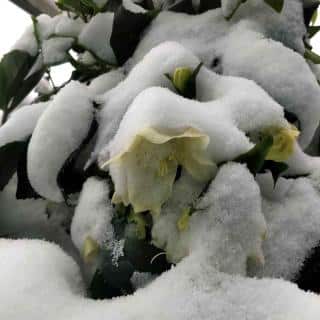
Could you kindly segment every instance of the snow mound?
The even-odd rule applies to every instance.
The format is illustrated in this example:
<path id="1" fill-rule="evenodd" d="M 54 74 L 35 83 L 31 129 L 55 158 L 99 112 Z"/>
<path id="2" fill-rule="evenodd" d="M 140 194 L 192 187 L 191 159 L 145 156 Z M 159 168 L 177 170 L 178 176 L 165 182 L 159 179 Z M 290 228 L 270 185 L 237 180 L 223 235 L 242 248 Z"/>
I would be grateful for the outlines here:
<path id="1" fill-rule="evenodd" d="M 73 318 L 79 320 L 109 318 L 121 320 L 130 319 L 195 319 L 204 320 L 215 319 L 228 320 L 233 318 L 258 320 L 263 319 L 295 319 L 318 320 L 320 313 L 319 296 L 301 291 L 294 285 L 282 280 L 259 279 L 248 279 L 238 276 L 231 276 L 218 272 L 203 259 L 193 256 L 182 261 L 179 265 L 155 280 L 146 287 L 138 290 L 134 295 L 113 300 L 93 301 L 85 298 L 79 270 L 75 262 L 56 246 L 42 241 L 18 240 L 0 240 L 0 265 L 1 269 L 0 278 L 1 287 L 7 289 L 0 292 L 1 301 L 0 316 L 4 319 L 20 320 L 29 319 L 35 320 L 68 319 Z"/>

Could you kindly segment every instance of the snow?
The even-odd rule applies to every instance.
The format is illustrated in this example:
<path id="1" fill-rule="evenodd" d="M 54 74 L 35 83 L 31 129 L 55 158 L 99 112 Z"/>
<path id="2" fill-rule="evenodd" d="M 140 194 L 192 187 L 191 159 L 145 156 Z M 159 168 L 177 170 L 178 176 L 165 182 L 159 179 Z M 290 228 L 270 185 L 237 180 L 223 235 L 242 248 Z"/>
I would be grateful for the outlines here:
<path id="1" fill-rule="evenodd" d="M 313 187 L 309 179 L 303 178 L 294 180 L 281 178 L 277 184 L 275 189 L 271 188 L 272 183 L 270 174 L 265 174 L 258 179 L 263 197 L 262 200 L 262 209 L 267 221 L 268 229 L 268 234 L 266 240 L 263 245 L 266 261 L 263 271 L 259 274 L 265 277 L 282 278 L 292 280 L 296 276 L 303 265 L 304 260 L 308 257 L 312 249 L 318 245 L 320 237 L 320 223 L 319 219 L 320 209 L 320 201 L 319 194 Z"/>
<path id="2" fill-rule="evenodd" d="M 306 148 L 311 141 L 319 122 L 320 110 L 317 103 L 319 96 L 318 82 L 303 58 L 304 46 L 302 39 L 306 31 L 303 23 L 301 2 L 297 0 L 285 1 L 285 7 L 280 15 L 260 0 L 248 1 L 240 6 L 234 18 L 229 22 L 224 19 L 219 9 L 210 11 L 200 15 L 192 16 L 167 12 L 161 12 L 145 33 L 129 65 L 133 65 L 139 61 L 153 48 L 162 42 L 170 40 L 178 42 L 190 50 L 204 62 L 206 66 L 210 67 L 215 58 L 219 58 L 221 66 L 219 67 L 223 74 L 251 79 L 257 83 L 287 110 L 296 114 L 302 123 L 302 133 L 300 137 L 301 148 Z"/>
<path id="3" fill-rule="evenodd" d="M 33 25 L 30 25 L 12 47 L 11 50 L 20 50 L 28 52 L 31 56 L 36 56 L 38 52 L 38 45 L 33 32 Z"/>
<path id="4" fill-rule="evenodd" d="M 43 42 L 42 47 L 43 63 L 48 66 L 55 65 L 59 64 L 67 60 L 67 54 L 66 54 L 71 47 L 74 42 L 74 38 L 59 37 L 55 37 L 50 39 Z"/>
<path id="5" fill-rule="evenodd" d="M 285 47 L 280 43 L 267 39 L 263 39 L 261 35 L 255 32 L 244 32 L 243 28 L 238 28 L 228 36 L 231 38 L 222 41 L 221 50 L 223 53 L 223 66 L 224 74 L 243 77 L 254 80 L 263 88 L 279 103 L 287 110 L 297 115 L 301 123 L 302 131 L 299 139 L 301 147 L 306 147 L 311 141 L 319 123 L 320 117 L 320 109 L 317 102 L 320 98 L 319 87 L 315 77 L 301 55 Z M 234 52 L 239 52 L 235 56 Z M 250 42 L 250 46 L 246 45 Z"/>
<path id="6" fill-rule="evenodd" d="M 4 146 L 8 143 L 18 141 L 23 141 L 27 139 L 32 133 L 39 119 L 42 114 L 48 107 L 49 103 L 45 102 L 35 104 L 23 106 L 12 113 L 5 124 L 0 127 L 0 146 Z"/>
<path id="7" fill-rule="evenodd" d="M 77 207 L 76 207 L 74 216 L 72 220 L 71 229 L 71 234 L 72 240 L 80 252 L 82 252 L 84 242 L 87 238 L 89 236 L 99 244 L 100 246 L 106 243 L 110 243 L 114 239 L 113 230 L 111 223 L 113 213 L 111 204 L 109 200 L 109 188 L 106 182 L 95 178 L 89 178 L 84 184 Z"/>
<path id="8" fill-rule="evenodd" d="M 57 211 L 64 215 L 64 219 L 66 219 L 66 210 L 64 206 L 54 207 L 52 203 L 41 199 L 35 200 L 31 199 L 21 200 L 17 200 L 16 196 L 17 178 L 15 174 L 0 195 L 0 208 L 1 212 L 0 221 L 0 233 L 1 237 L 35 239 L 41 239 L 56 243 L 66 252 L 73 257 L 77 261 L 79 260 L 77 252 L 70 238 L 65 231 L 62 219 L 57 219 Z"/>
<path id="9" fill-rule="evenodd" d="M 93 111 L 91 99 L 91 94 L 85 85 L 75 82 L 71 82 L 61 90 L 50 104 L 50 107 L 43 113 L 38 122 L 31 139 L 28 150 L 28 175 L 32 186 L 39 194 L 53 201 L 60 202 L 64 199 L 57 183 L 57 177 L 60 170 L 65 162 L 72 152 L 76 150 L 87 135 L 93 119 Z"/>
<path id="10" fill-rule="evenodd" d="M 111 71 L 107 73 L 103 74 L 92 80 L 89 86 L 89 88 L 94 94 L 99 95 L 103 94 L 112 89 L 117 85 L 123 80 L 124 80 L 124 76 L 123 72 L 117 69 L 118 70 Z"/>
<path id="11" fill-rule="evenodd" d="M 231 319 L 270 320 L 297 319 L 318 320 L 320 315 L 319 297 L 302 291 L 290 282 L 297 276 L 305 260 L 320 240 L 320 158 L 304 152 L 312 140 L 315 148 L 320 118 L 319 95 L 315 66 L 303 59 L 305 30 L 301 0 L 287 0 L 280 15 L 262 0 L 251 0 L 241 4 L 231 20 L 224 19 L 239 5 L 239 0 L 223 0 L 222 8 L 194 16 L 162 11 L 145 31 L 133 56 L 123 67 L 102 75 L 85 84 L 73 82 L 67 85 L 49 102 L 18 108 L 0 129 L 0 146 L 13 141 L 23 141 L 32 134 L 28 152 L 28 173 L 32 187 L 47 200 L 15 200 L 16 176 L 0 194 L 0 234 L 14 237 L 43 239 L 57 243 L 64 251 L 54 244 L 38 240 L 0 240 L 0 289 L 0 318 L 18 320 L 110 319 L 125 320 L 140 319 L 227 320 Z M 93 301 L 86 297 L 85 288 L 94 268 L 79 262 L 84 243 L 88 238 L 112 250 L 114 261 L 123 254 L 124 240 L 115 240 L 111 219 L 115 211 L 112 202 L 132 205 L 135 212 L 151 211 L 153 222 L 151 233 L 152 243 L 165 251 L 168 260 L 177 265 L 157 278 L 146 274 L 135 273 L 132 282 L 137 291 L 132 295 L 111 300 Z M 63 13 L 53 18 L 43 15 L 37 19 L 43 54 L 34 65 L 33 71 L 45 64 L 60 63 L 75 40 L 83 47 L 82 63 L 103 60 L 110 64 L 117 64 L 110 43 L 114 14 L 108 12 L 98 14 L 87 23 Z M 251 138 L 268 128 L 290 128 L 284 116 L 284 109 L 297 115 L 301 123 L 301 134 L 288 161 L 289 169 L 286 174 L 312 174 L 305 178 L 279 178 L 275 187 L 270 173 L 252 175 L 245 165 L 232 162 L 236 157 L 253 148 Z M 86 137 L 96 112 L 99 126 L 91 161 L 98 160 L 98 164 L 111 175 L 115 191 L 110 201 L 112 187 L 103 179 L 92 177 L 86 181 L 79 196 L 74 197 L 73 208 L 63 203 L 63 195 L 57 183 L 57 176 L 64 163 Z M 200 62 L 204 63 L 196 79 L 196 100 L 185 99 L 177 93 L 165 74 L 173 74 L 177 67 L 196 68 Z M 15 47 L 36 54 L 38 48 L 30 27 Z M 144 12 L 135 1 L 125 0 L 126 8 L 135 12 Z M 185 219 L 184 229 L 179 227 L 180 218 L 185 212 L 192 214 Z M 159 0 L 155 4 L 168 6 L 171 1 Z M 105 0 L 94 0 L 99 7 Z M 64 231 L 71 226 L 71 237 Z M 93 100 L 98 105 L 97 112 L 93 107 Z"/>
<path id="12" fill-rule="evenodd" d="M 1 269 L 0 278 L 1 288 L 7 288 L 0 293 L 2 303 L 0 307 L 0 314 L 3 319 L 21 320 L 28 319 L 38 320 L 65 319 L 72 317 L 79 320 L 109 318 L 122 320 L 139 318 L 144 319 L 190 319 L 208 320 L 212 318 L 226 320 L 234 318 L 258 320 L 263 319 L 299 319 L 314 320 L 318 319 L 320 312 L 319 296 L 301 291 L 294 285 L 282 280 L 262 279 L 247 279 L 240 276 L 232 276 L 217 272 L 206 260 L 192 255 L 180 264 L 131 296 L 111 300 L 99 301 L 92 301 L 84 297 L 84 287 L 81 282 L 79 269 L 73 261 L 56 246 L 42 241 L 10 240 L 1 240 L 0 245 Z"/>
<path id="13" fill-rule="evenodd" d="M 114 13 L 107 12 L 105 13 L 100 13 L 93 17 L 84 27 L 78 38 L 79 44 L 83 46 L 88 50 L 95 54 L 96 56 L 110 64 L 116 64 L 116 58 L 110 44 L 110 40 L 112 32 Z"/>
<path id="14" fill-rule="evenodd" d="M 226 0 L 221 2 L 222 6 L 222 11 L 224 15 L 226 18 L 230 18 L 237 9 L 242 3 L 242 0 Z"/>
<path id="15" fill-rule="evenodd" d="M 61 13 L 60 18 L 55 27 L 54 33 L 58 36 L 66 37 L 70 37 L 77 38 L 81 32 L 85 24 L 83 20 L 80 18 L 71 18 L 66 14 L 62 14 Z"/>

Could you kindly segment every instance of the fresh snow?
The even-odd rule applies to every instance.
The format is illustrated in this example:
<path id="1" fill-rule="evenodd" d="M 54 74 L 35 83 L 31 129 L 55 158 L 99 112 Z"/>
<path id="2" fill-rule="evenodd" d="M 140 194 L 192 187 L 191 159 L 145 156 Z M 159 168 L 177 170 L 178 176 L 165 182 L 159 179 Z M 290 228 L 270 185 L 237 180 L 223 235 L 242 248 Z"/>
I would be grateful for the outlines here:
<path id="1" fill-rule="evenodd" d="M 28 150 L 28 175 L 32 186 L 39 194 L 53 201 L 59 202 L 63 201 L 63 196 L 57 184 L 57 177 L 60 170 L 69 156 L 78 148 L 87 135 L 93 119 L 94 113 L 91 100 L 92 99 L 90 91 L 86 86 L 76 82 L 71 82 L 57 94 L 47 110 L 41 116 L 31 138 Z"/>
<path id="2" fill-rule="evenodd" d="M 0 240 L 0 318 L 18 320 L 112 319 L 119 320 L 145 319 L 222 320 L 276 320 L 295 319 L 318 320 L 320 316 L 320 301 L 318 296 L 300 290 L 292 283 L 312 250 L 320 241 L 320 158 L 308 155 L 305 150 L 316 149 L 320 121 L 318 68 L 303 58 L 305 47 L 303 40 L 306 30 L 303 20 L 303 5 L 310 6 L 314 0 L 285 0 L 283 12 L 279 15 L 262 0 L 251 0 L 241 4 L 230 21 L 225 19 L 239 5 L 239 0 L 222 0 L 222 8 L 193 16 L 165 11 L 160 12 L 143 34 L 135 52 L 125 65 L 83 84 L 71 82 L 48 102 L 19 107 L 0 128 L 0 146 L 31 137 L 28 153 L 28 174 L 32 187 L 47 200 L 15 200 L 17 180 L 15 175 L 0 195 L 0 233 L 6 237 L 44 240 Z M 123 254 L 123 240 L 115 240 L 111 220 L 116 211 L 110 201 L 130 204 L 138 211 L 152 210 L 152 242 L 166 253 L 168 260 L 177 265 L 157 278 L 147 274 L 134 273 L 132 282 L 137 291 L 132 295 L 111 300 L 94 301 L 86 297 L 85 288 L 94 270 L 94 265 L 84 265 L 80 258 L 85 240 L 89 237 L 112 250 L 114 261 Z M 46 64 L 55 64 L 64 60 L 73 43 L 80 44 L 84 50 L 79 61 L 89 65 L 100 59 L 114 66 L 117 62 L 110 43 L 115 13 L 98 13 L 86 24 L 81 18 L 62 14 L 52 18 L 45 15 L 39 16 L 37 25 L 42 51 L 28 76 Z M 253 147 L 250 137 L 269 127 L 290 127 L 284 116 L 284 110 L 295 113 L 301 122 L 301 134 L 288 161 L 288 175 L 312 174 L 303 178 L 280 178 L 275 186 L 269 172 L 254 177 L 244 165 L 231 162 L 235 158 Z M 110 200 L 112 186 L 100 178 L 92 177 L 85 182 L 79 195 L 73 195 L 73 202 L 67 206 L 57 183 L 57 177 L 66 160 L 80 145 L 87 135 L 94 116 L 100 123 L 91 158 L 110 174 L 116 191 Z M 196 68 L 200 62 L 204 63 L 196 79 L 196 100 L 185 99 L 178 94 L 165 74 L 172 75 L 177 67 Z M 32 25 L 14 47 L 35 56 L 39 50 Z M 174 183 L 177 167 L 167 163 L 162 168 L 160 160 L 169 159 L 175 147 L 181 152 L 182 168 L 180 178 Z M 125 0 L 124 7 L 134 12 L 146 12 L 137 5 L 140 1 Z M 183 231 L 177 226 L 184 210 L 193 210 Z M 154 0 L 155 7 L 168 7 L 172 0 Z M 99 6 L 105 5 L 106 0 L 93 0 Z M 191 1 L 196 8 L 200 1 Z M 170 172 L 165 178 L 161 171 Z M 71 228 L 71 237 L 65 232 Z"/>
<path id="3" fill-rule="evenodd" d="M 5 124 L 0 127 L 0 146 L 3 146 L 9 143 L 17 141 L 23 141 L 30 137 L 40 117 L 43 113 L 48 107 L 49 103 L 47 102 L 44 102 L 35 104 L 23 106 L 12 113 Z"/>
<path id="4" fill-rule="evenodd" d="M 114 239 L 113 230 L 111 223 L 113 212 L 111 204 L 108 199 L 109 193 L 109 188 L 106 182 L 101 180 L 101 181 L 96 178 L 89 178 L 84 185 L 72 220 L 71 229 L 71 234 L 72 240 L 80 252 L 82 252 L 85 240 L 89 237 L 94 240 L 100 245 L 103 245 L 107 242 L 111 243 Z"/>
<path id="5" fill-rule="evenodd" d="M 80 45 L 91 51 L 99 58 L 111 64 L 116 64 L 116 58 L 110 44 L 110 40 L 112 32 L 114 13 L 107 12 L 105 13 L 100 13 L 93 17 L 88 24 L 86 24 L 79 36 L 78 40 Z"/>
<path id="6" fill-rule="evenodd" d="M 213 319 L 226 320 L 235 318 L 256 320 L 267 319 L 299 319 L 318 320 L 320 312 L 319 296 L 301 291 L 293 284 L 282 280 L 268 279 L 250 279 L 235 275 L 229 275 L 219 272 L 211 265 L 209 261 L 200 256 L 191 256 L 182 261 L 179 265 L 156 279 L 146 287 L 138 290 L 134 295 L 117 299 L 100 301 L 94 301 L 87 299 L 84 295 L 84 285 L 81 280 L 79 269 L 74 261 L 64 253 L 55 245 L 41 241 L 33 240 L 1 240 L 0 245 L 0 281 L 1 287 L 6 289 L 0 291 L 1 304 L 0 311 L 2 319 L 21 320 L 29 319 L 38 320 L 76 319 L 80 320 L 110 318 L 119 320 L 138 319 L 182 319 L 192 320 L 196 319 L 207 320 Z"/>

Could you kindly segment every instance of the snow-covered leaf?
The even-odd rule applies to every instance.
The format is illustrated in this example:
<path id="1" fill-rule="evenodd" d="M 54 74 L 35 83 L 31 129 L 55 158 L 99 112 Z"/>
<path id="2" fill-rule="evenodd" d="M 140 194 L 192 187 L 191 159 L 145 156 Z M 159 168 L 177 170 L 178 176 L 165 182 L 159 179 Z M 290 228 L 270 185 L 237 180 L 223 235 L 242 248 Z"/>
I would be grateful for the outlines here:
<path id="1" fill-rule="evenodd" d="M 47 110 L 43 113 L 38 122 L 31 139 L 28 150 L 28 159 L 27 163 L 28 175 L 32 186 L 40 195 L 53 201 L 61 202 L 63 197 L 57 181 L 58 174 L 66 161 L 73 152 L 78 149 L 82 142 L 87 136 L 94 117 L 94 112 L 91 100 L 91 94 L 88 88 L 84 85 L 72 81 L 68 86 L 64 87 L 57 95 Z"/>

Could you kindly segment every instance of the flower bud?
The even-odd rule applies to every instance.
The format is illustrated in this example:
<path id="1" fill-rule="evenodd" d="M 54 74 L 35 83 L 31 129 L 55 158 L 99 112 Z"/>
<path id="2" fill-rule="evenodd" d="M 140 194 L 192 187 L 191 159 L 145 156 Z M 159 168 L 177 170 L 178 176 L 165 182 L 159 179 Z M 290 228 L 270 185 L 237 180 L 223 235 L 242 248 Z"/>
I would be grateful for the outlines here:
<path id="1" fill-rule="evenodd" d="M 176 68 L 174 72 L 172 81 L 175 87 L 180 93 L 184 93 L 186 90 L 189 82 L 192 76 L 193 72 L 193 70 L 187 67 L 178 67 L 180 68 Z"/>
<path id="2" fill-rule="evenodd" d="M 100 249 L 99 244 L 93 239 L 89 236 L 88 236 L 84 242 L 82 255 L 85 262 L 88 263 L 92 262 L 93 260 L 97 255 Z"/>
<path id="3" fill-rule="evenodd" d="M 190 213 L 190 207 L 183 209 L 180 217 L 177 222 L 177 227 L 180 232 L 186 231 L 189 227 Z"/>
<path id="4" fill-rule="evenodd" d="M 285 161 L 293 154 L 294 150 L 294 146 L 297 139 L 300 133 L 296 127 L 292 126 L 289 128 L 271 128 L 265 131 L 273 137 L 273 144 L 269 151 L 267 155 L 266 160 L 271 160 L 280 162 Z"/>

